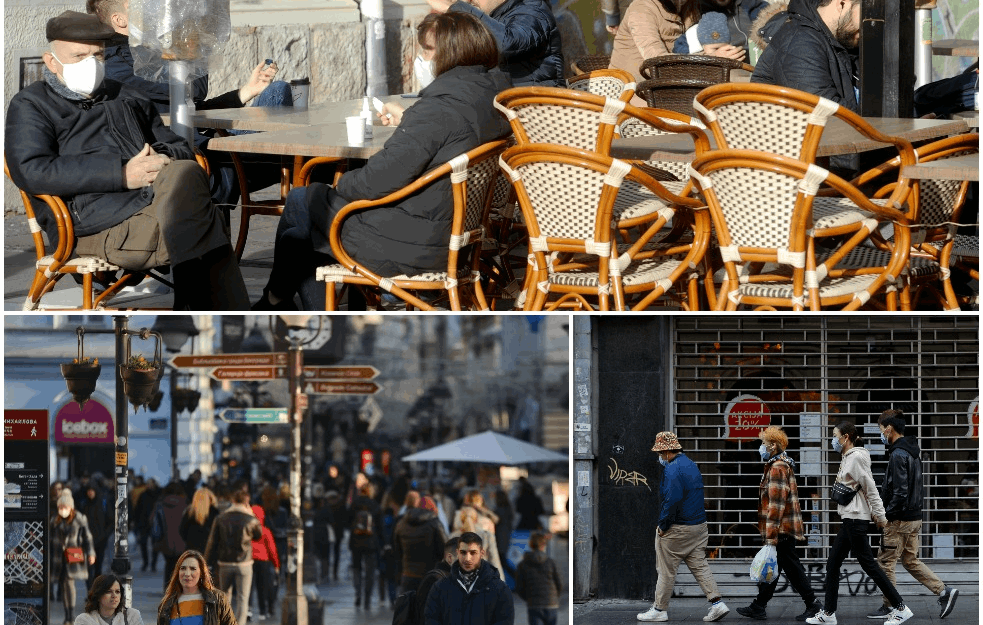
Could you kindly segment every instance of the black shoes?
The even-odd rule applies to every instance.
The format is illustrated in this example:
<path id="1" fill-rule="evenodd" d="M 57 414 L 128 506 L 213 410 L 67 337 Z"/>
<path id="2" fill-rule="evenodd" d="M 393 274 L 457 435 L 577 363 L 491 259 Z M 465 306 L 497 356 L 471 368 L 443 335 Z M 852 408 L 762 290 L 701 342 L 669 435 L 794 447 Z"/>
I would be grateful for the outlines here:
<path id="1" fill-rule="evenodd" d="M 274 305 L 269 301 L 269 291 L 264 289 L 263 295 L 256 303 L 251 306 L 251 311 L 294 311 L 298 310 L 293 298 L 285 299 Z"/>
<path id="2" fill-rule="evenodd" d="M 940 618 L 944 618 L 950 614 L 954 607 L 959 593 L 960 592 L 956 589 L 946 586 L 939 597 L 940 610 Z"/>
<path id="3" fill-rule="evenodd" d="M 758 620 L 766 620 L 766 609 L 753 602 L 748 606 L 746 607 L 738 607 L 737 610 L 738 614 L 750 618 Z"/>
<path id="4" fill-rule="evenodd" d="M 824 608 L 823 602 L 817 599 L 807 607 L 806 611 L 801 614 L 796 616 L 796 620 L 804 622 L 809 618 L 815 617 L 818 612 Z"/>

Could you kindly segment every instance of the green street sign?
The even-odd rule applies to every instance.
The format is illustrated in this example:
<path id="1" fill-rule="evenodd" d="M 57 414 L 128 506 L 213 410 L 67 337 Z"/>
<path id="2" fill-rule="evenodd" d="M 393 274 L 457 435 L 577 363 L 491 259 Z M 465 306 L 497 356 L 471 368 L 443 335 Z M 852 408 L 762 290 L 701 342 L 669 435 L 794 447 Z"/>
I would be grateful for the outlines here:
<path id="1" fill-rule="evenodd" d="M 289 412 L 287 408 L 255 408 L 253 409 L 227 409 L 220 413 L 220 418 L 228 423 L 251 424 L 266 424 L 289 423 L 288 416 Z"/>

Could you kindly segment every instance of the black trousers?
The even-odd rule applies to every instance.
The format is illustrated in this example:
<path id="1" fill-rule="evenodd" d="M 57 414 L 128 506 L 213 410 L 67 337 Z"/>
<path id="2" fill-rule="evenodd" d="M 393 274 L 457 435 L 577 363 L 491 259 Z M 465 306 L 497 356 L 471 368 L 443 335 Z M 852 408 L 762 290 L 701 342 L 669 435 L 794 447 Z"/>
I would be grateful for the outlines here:
<path id="1" fill-rule="evenodd" d="M 868 535 L 870 521 L 851 519 L 843 519 L 841 527 L 835 539 L 826 564 L 825 612 L 834 613 L 837 606 L 840 567 L 848 554 L 856 558 L 862 569 L 876 584 L 894 608 L 903 604 L 903 599 L 877 562 L 871 550 Z"/>
<path id="2" fill-rule="evenodd" d="M 758 594 L 754 601 L 758 605 L 764 608 L 772 598 L 777 587 L 781 572 L 785 575 L 792 587 L 809 607 L 816 601 L 816 595 L 810 585 L 809 579 L 795 549 L 795 540 L 793 536 L 785 535 L 780 535 L 778 539 L 777 552 L 778 574 L 771 583 L 758 583 Z"/>

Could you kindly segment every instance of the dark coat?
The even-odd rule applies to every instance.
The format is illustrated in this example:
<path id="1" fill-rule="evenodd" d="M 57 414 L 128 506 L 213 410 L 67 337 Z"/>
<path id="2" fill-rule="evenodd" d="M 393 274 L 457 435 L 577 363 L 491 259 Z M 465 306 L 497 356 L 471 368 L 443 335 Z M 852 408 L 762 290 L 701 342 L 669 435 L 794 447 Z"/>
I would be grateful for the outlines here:
<path id="1" fill-rule="evenodd" d="M 204 603 L 203 625 L 236 625 L 236 620 L 228 599 L 224 592 L 217 591 L 211 591 L 203 589 L 201 591 Z M 171 625 L 171 614 L 179 597 L 175 596 L 162 605 L 158 612 L 157 625 Z"/>
<path id="2" fill-rule="evenodd" d="M 154 524 L 159 526 L 161 539 L 155 542 L 154 547 L 166 557 L 176 557 L 186 550 L 185 542 L 180 533 L 180 527 L 181 519 L 187 506 L 187 498 L 182 494 L 171 493 L 163 496 L 159 501 L 155 510 L 155 519 Z"/>
<path id="3" fill-rule="evenodd" d="M 516 571 L 516 592 L 526 603 L 528 608 L 559 608 L 559 594 L 562 589 L 562 583 L 554 561 L 541 551 L 527 551 L 518 565 Z"/>
<path id="4" fill-rule="evenodd" d="M 449 576 L 451 569 L 451 565 L 447 564 L 444 560 L 440 560 L 435 567 L 426 573 L 419 585 L 414 596 L 414 601 L 412 609 L 413 623 L 423 625 L 424 621 L 429 593 L 437 582 Z"/>
<path id="5" fill-rule="evenodd" d="M 381 547 L 381 539 L 383 530 L 381 509 L 379 504 L 374 500 L 363 495 L 358 495 L 353 499 L 348 515 L 350 531 L 349 548 L 353 551 L 368 551 L 377 552 Z M 372 534 L 357 534 L 354 527 L 358 517 L 358 511 L 368 511 L 372 518 Z"/>
<path id="6" fill-rule="evenodd" d="M 511 133 L 506 119 L 492 106 L 495 95 L 511 86 L 506 74 L 480 66 L 454 67 L 437 77 L 433 83 L 420 92 L 420 100 L 405 111 L 401 123 L 380 152 L 371 157 L 364 166 L 344 174 L 335 189 L 316 182 L 308 187 L 307 200 L 311 213 L 313 243 L 317 251 L 331 254 L 328 237 L 332 219 L 346 204 L 359 199 L 379 199 L 406 186 L 428 171 L 467 151 Z M 384 275 L 412 274 L 446 269 L 449 236 L 453 216 L 451 182 L 447 177 L 392 206 L 358 212 L 346 221 L 341 236 L 345 249 L 363 265 Z"/>
<path id="7" fill-rule="evenodd" d="M 105 65 L 107 77 L 127 85 L 143 94 L 152 101 L 161 114 L 168 114 L 170 106 L 170 88 L 167 62 L 163 64 L 158 81 L 149 80 L 136 75 L 134 71 L 134 61 L 128 36 L 119 34 L 108 41 L 105 48 Z M 206 100 L 208 88 L 208 75 L 192 80 L 192 96 L 196 110 L 205 110 L 223 108 L 236 108 L 244 106 L 238 95 L 238 90 L 233 90 L 219 96 Z"/>
<path id="8" fill-rule="evenodd" d="M 498 571 L 485 560 L 481 560 L 477 579 L 469 592 L 463 586 L 459 578 L 460 565 L 456 562 L 452 565 L 450 576 L 435 583 L 428 596 L 425 614 L 425 625 L 512 625 L 514 621 L 514 608 L 512 595 L 507 585 L 500 579 Z"/>
<path id="9" fill-rule="evenodd" d="M 516 86 L 535 84 L 542 86 L 561 86 L 564 74 L 564 67 L 559 30 L 549 2 L 545 0 L 507 0 L 488 15 L 467 1 L 459 0 L 451 6 L 449 10 L 467 12 L 480 19 L 492 33 L 499 47 L 500 69 L 509 75 Z"/>
<path id="10" fill-rule="evenodd" d="M 52 579 L 57 580 L 63 576 L 68 579 L 88 579 L 88 558 L 95 557 L 94 541 L 84 514 L 76 510 L 70 522 L 57 515 L 53 516 L 51 523 L 50 560 L 50 570 Z M 80 563 L 66 563 L 64 555 L 64 550 L 69 547 L 80 547 L 84 555 L 84 561 Z"/>
<path id="11" fill-rule="evenodd" d="M 912 436 L 903 436 L 888 447 L 889 460 L 882 485 L 879 493 L 884 505 L 886 518 L 890 521 L 898 520 L 905 521 L 920 520 L 922 516 L 923 498 L 923 481 L 919 446 Z"/>
<path id="12" fill-rule="evenodd" d="M 252 561 L 252 542 L 262 539 L 262 527 L 260 521 L 250 512 L 243 511 L 242 506 L 234 505 L 217 516 L 211 529 L 204 554 L 206 561 L 210 562 L 214 560 L 220 563 L 240 563 Z"/>
<path id="13" fill-rule="evenodd" d="M 442 559 L 444 552 L 444 545 L 447 539 L 437 515 L 431 511 L 419 508 L 413 508 L 401 517 L 395 528 L 393 544 L 397 561 L 401 563 L 401 574 L 410 577 L 421 578 Z"/>
<path id="14" fill-rule="evenodd" d="M 101 489 L 97 488 L 95 492 L 95 498 L 91 500 L 83 495 L 78 504 L 78 510 L 85 515 L 95 545 L 105 547 L 110 537 L 114 535 L 115 511 L 109 507 L 106 493 Z"/>
<path id="15" fill-rule="evenodd" d="M 848 50 L 836 40 L 817 12 L 816 3 L 809 0 L 791 0 L 788 10 L 788 19 L 778 31 L 759 59 L 751 78 L 753 82 L 790 87 L 829 99 L 855 112 L 859 112 L 859 106 L 854 88 L 857 83 L 856 52 Z"/>
<path id="16" fill-rule="evenodd" d="M 125 186 L 124 165 L 148 143 L 157 152 L 178 159 L 193 159 L 194 155 L 187 143 L 164 125 L 150 101 L 132 89 L 107 78 L 96 96 L 90 100 L 71 101 L 60 96 L 44 81 L 36 82 L 17 93 L 10 102 L 5 123 L 5 155 L 12 179 L 17 186 L 30 194 L 47 194 L 61 196 L 70 210 L 77 237 L 95 234 L 124 221 L 153 202 L 153 186 L 130 190 Z M 51 213 L 43 203 L 35 202 L 38 219 L 53 245 L 57 242 L 57 229 Z"/>
<path id="17" fill-rule="evenodd" d="M 186 548 L 194 550 L 204 554 L 213 524 L 219 513 L 217 508 L 213 506 L 209 511 L 204 524 L 200 524 L 192 517 L 190 505 L 182 516 L 179 528 L 179 534 L 186 544 Z"/>

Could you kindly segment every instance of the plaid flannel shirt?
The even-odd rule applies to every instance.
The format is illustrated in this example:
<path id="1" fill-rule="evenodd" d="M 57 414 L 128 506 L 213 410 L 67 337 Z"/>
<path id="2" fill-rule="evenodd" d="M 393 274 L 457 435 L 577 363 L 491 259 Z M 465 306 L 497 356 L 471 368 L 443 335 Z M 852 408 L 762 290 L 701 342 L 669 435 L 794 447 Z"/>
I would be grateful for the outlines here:
<path id="1" fill-rule="evenodd" d="M 793 468 L 794 461 L 784 452 L 767 461 L 759 489 L 758 528 L 766 543 L 777 543 L 779 535 L 789 535 L 802 542 L 806 539 Z"/>

